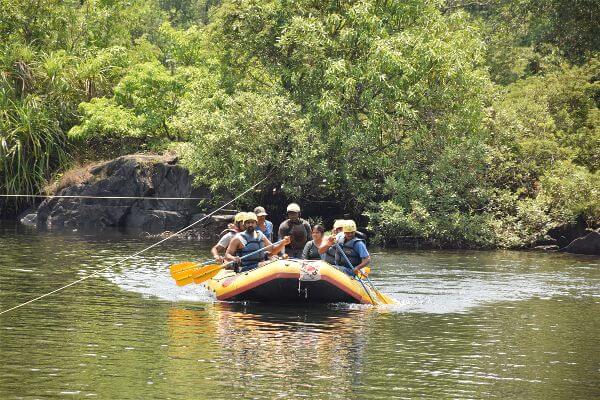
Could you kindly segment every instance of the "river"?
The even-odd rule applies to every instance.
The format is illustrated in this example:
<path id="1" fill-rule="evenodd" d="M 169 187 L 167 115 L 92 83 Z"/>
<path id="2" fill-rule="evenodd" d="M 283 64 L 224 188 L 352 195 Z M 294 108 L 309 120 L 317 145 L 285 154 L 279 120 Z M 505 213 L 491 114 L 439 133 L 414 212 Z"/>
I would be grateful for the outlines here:
<path id="1" fill-rule="evenodd" d="M 169 263 L 207 258 L 210 247 L 194 242 L 171 241 L 43 299 L 0 316 L 0 399 L 67 398 L 135 399 L 148 398 L 183 399 L 268 399 L 287 398 L 336 399 L 472 398 L 577 399 L 600 398 L 600 259 L 596 257 L 509 251 L 393 251 L 373 249 L 374 268 L 371 276 L 375 286 L 398 301 L 394 307 L 377 307 L 337 304 L 325 306 L 291 307 L 215 302 L 201 286 L 176 287 L 168 274 Z M 7 223 L 0 225 L 0 311 L 84 277 L 152 244 L 154 240 L 118 233 L 100 235 L 39 233 L 32 229 Z"/>

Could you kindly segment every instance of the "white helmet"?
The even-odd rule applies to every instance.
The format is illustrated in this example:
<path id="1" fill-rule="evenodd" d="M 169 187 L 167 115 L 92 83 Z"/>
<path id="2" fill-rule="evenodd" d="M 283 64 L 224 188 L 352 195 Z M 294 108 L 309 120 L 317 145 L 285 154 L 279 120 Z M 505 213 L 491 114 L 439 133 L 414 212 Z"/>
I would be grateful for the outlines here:
<path id="1" fill-rule="evenodd" d="M 333 229 L 335 230 L 339 228 L 343 228 L 343 227 L 345 224 L 346 220 L 340 219 L 337 220 L 336 219 L 333 225 Z"/>
<path id="2" fill-rule="evenodd" d="M 295 212 L 299 213 L 301 211 L 300 206 L 296 203 L 290 203 L 287 207 L 287 212 Z"/>

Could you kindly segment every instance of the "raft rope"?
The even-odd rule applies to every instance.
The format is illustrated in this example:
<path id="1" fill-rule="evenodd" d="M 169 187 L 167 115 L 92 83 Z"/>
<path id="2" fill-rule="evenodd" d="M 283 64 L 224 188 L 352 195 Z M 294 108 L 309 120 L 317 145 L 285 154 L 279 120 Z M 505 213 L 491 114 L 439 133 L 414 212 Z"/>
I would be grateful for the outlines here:
<path id="1" fill-rule="evenodd" d="M 94 277 L 115 266 L 141 254 L 148 250 L 153 248 L 176 236 L 192 227 L 193 226 L 205 220 L 243 196 L 253 190 L 267 179 L 270 175 L 270 173 L 261 180 L 233 199 L 229 201 L 197 221 L 161 240 L 133 254 L 115 262 L 104 268 L 89 275 L 83 277 L 75 281 L 32 299 L 5 310 L 0 311 L 0 315 L 4 314 L 44 298 L 90 278 Z"/>
<path id="2" fill-rule="evenodd" d="M 200 200 L 209 199 L 209 197 L 168 197 L 134 196 L 98 196 L 76 195 L 40 195 L 18 194 L 0 194 L 0 197 L 15 197 L 19 198 L 23 197 L 28 198 L 64 198 L 87 199 L 124 199 L 139 200 L 137 199 L 146 200 Z"/>

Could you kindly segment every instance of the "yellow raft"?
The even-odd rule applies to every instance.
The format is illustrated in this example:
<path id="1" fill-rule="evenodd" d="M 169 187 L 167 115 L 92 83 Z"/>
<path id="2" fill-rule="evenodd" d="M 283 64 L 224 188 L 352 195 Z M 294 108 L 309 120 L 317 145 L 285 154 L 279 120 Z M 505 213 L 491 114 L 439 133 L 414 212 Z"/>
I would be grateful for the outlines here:
<path id="1" fill-rule="evenodd" d="M 287 303 L 335 303 L 340 302 L 366 304 L 393 304 L 394 300 L 378 291 L 367 282 L 351 276 L 337 268 L 323 261 L 291 260 L 277 260 L 247 272 L 237 273 L 230 270 L 223 270 L 205 283 L 210 292 L 219 300 L 230 301 L 249 301 Z"/>

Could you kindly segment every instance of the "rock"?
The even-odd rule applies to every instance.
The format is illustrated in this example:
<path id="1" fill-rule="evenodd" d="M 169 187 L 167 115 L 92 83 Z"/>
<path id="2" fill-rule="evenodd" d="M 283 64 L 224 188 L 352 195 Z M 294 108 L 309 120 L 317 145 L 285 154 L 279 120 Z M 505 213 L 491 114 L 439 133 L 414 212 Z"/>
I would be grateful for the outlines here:
<path id="1" fill-rule="evenodd" d="M 533 250 L 550 252 L 554 252 L 559 250 L 559 246 L 557 245 L 541 245 L 533 248 Z"/>
<path id="2" fill-rule="evenodd" d="M 573 224 L 563 226 L 552 229 L 548 232 L 548 236 L 555 240 L 555 243 L 545 243 L 539 242 L 538 245 L 551 244 L 557 244 L 561 248 L 565 247 L 570 244 L 574 240 L 584 236 L 588 234 L 587 225 L 586 221 L 583 217 L 579 217 Z"/>
<path id="3" fill-rule="evenodd" d="M 189 224 L 192 224 L 202 220 L 206 218 L 207 214 L 203 213 L 196 213 L 198 214 L 194 214 L 190 217 Z M 200 223 L 202 223 L 201 221 Z"/>
<path id="4" fill-rule="evenodd" d="M 21 223 L 27 226 L 36 226 L 37 220 L 37 213 L 30 213 L 32 214 L 28 214 L 21 218 L 20 221 Z"/>
<path id="5" fill-rule="evenodd" d="M 179 200 L 139 199 L 139 197 L 184 198 L 191 197 L 192 190 L 191 183 L 192 179 L 188 170 L 176 165 L 177 159 L 171 156 L 128 155 L 90 167 L 84 181 L 61 189 L 56 195 L 88 196 L 93 197 L 123 197 L 119 199 L 51 198 L 42 202 L 37 211 L 37 227 L 53 230 L 69 228 L 102 229 L 109 227 L 121 227 L 139 229 L 152 234 L 169 230 L 176 231 L 186 226 L 191 216 L 198 213 L 197 201 Z"/>
<path id="6" fill-rule="evenodd" d="M 214 222 L 217 223 L 227 224 L 231 222 L 232 222 L 233 218 L 234 218 L 235 214 L 227 214 L 225 215 L 214 215 L 211 217 Z"/>
<path id="7" fill-rule="evenodd" d="M 561 251 L 570 253 L 581 254 L 596 255 L 600 255 L 600 232 L 596 231 L 592 231 L 585 236 L 574 240 L 567 246 L 559 250 Z"/>
<path id="8" fill-rule="evenodd" d="M 135 208 L 134 207 L 127 216 L 125 223 L 125 226 L 129 228 L 139 229 L 149 233 L 158 232 L 162 232 L 168 230 L 176 231 L 184 227 L 188 224 L 188 218 L 176 211 L 156 210 L 150 210 Z"/>

